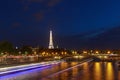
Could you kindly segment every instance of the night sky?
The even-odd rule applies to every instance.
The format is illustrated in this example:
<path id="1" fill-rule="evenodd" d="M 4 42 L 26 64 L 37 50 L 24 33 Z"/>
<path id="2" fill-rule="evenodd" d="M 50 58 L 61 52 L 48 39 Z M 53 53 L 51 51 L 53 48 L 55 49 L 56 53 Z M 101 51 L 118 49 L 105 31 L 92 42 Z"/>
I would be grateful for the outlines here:
<path id="1" fill-rule="evenodd" d="M 36 46 L 38 45 L 46 47 L 48 46 L 49 34 L 49 30 L 51 29 L 53 30 L 53 34 L 55 46 L 64 47 L 64 48 L 81 49 L 87 49 L 92 48 L 90 49 L 98 48 L 103 49 L 101 48 L 108 49 L 112 48 L 119 49 L 120 45 L 120 0 L 0 0 L 0 40 L 2 41 L 6 40 L 11 42 L 16 46 L 25 45 L 29 45 Z"/>

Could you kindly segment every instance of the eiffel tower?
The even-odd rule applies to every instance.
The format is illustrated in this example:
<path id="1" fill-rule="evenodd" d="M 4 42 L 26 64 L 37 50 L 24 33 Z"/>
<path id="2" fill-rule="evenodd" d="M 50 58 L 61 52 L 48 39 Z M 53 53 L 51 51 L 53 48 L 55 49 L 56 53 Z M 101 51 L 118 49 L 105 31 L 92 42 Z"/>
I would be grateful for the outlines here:
<path id="1" fill-rule="evenodd" d="M 49 40 L 49 44 L 48 48 L 50 49 L 54 49 L 53 41 L 52 30 L 50 30 L 50 35 Z"/>

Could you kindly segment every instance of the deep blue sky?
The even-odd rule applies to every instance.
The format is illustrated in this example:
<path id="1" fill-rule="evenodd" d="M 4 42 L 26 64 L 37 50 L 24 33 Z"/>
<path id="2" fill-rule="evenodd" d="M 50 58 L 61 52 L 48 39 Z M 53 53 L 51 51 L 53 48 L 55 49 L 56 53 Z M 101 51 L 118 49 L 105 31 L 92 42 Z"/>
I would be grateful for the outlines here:
<path id="1" fill-rule="evenodd" d="M 99 34 L 103 31 L 120 25 L 120 0 L 1 0 L 0 3 L 0 40 L 7 40 L 12 42 L 16 45 L 25 44 L 35 45 L 39 44 L 40 45 L 47 46 L 48 43 L 47 42 L 50 26 L 53 26 L 51 27 L 54 33 L 54 38 L 61 38 L 58 36 L 66 37 L 70 36 L 79 35 L 81 34 L 94 32 L 96 33 L 92 33 L 92 36 Z"/>

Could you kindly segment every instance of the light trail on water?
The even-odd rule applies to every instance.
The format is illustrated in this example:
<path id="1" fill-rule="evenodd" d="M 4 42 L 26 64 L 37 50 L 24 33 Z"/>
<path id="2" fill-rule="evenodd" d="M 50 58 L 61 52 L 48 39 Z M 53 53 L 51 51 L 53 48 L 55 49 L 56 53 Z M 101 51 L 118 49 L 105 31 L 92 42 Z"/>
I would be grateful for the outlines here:
<path id="1" fill-rule="evenodd" d="M 59 62 L 61 61 L 56 62 L 58 61 L 55 61 L 51 62 L 45 62 L 32 64 L 24 65 L 16 66 L 10 67 L 0 68 L 0 75 L 8 74 L 9 73 L 18 72 L 31 69 L 43 67 L 48 66 L 55 64 L 61 63 Z"/>
<path id="2" fill-rule="evenodd" d="M 36 68 L 37 69 L 27 70 L 27 71 L 19 72 L 19 73 L 8 74 L 8 75 L 0 76 L 0 80 L 13 80 L 14 77 L 14 80 L 17 80 L 20 75 L 21 78 L 23 78 L 30 75 L 29 74 L 33 74 L 34 75 L 35 72 L 44 70 L 43 70 L 51 67 L 49 64 L 48 66 L 42 67 L 41 68 Z M 21 77 L 22 76 L 22 77 Z"/>

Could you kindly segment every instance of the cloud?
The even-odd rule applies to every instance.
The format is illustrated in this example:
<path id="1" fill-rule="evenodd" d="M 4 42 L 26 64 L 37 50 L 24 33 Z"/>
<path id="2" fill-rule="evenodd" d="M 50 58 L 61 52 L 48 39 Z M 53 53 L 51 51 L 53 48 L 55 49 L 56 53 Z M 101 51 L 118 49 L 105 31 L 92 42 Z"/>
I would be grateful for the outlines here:
<path id="1" fill-rule="evenodd" d="M 29 0 L 27 1 L 34 2 L 43 2 L 47 0 Z"/>
<path id="2" fill-rule="evenodd" d="M 47 3 L 49 7 L 52 7 L 58 4 L 61 0 L 49 0 L 48 3 Z"/>
<path id="3" fill-rule="evenodd" d="M 28 17 L 33 17 L 31 19 L 28 20 L 31 20 L 33 18 L 37 21 L 38 21 L 38 22 L 43 20 L 47 14 L 52 13 L 50 12 L 54 9 L 51 9 L 61 2 L 61 0 L 20 0 L 20 1 L 23 6 L 23 8 L 25 12 L 29 12 L 33 14 L 32 15 Z M 36 3 L 37 5 L 38 6 L 35 5 Z M 40 8 L 39 6 L 40 4 Z"/>
<path id="4" fill-rule="evenodd" d="M 52 7 L 56 5 L 62 1 L 60 0 L 20 0 L 21 3 L 27 5 L 29 5 L 33 3 L 39 3 L 44 5 L 48 7 Z"/>
<path id="5" fill-rule="evenodd" d="M 33 17 L 38 21 L 40 21 L 44 18 L 44 14 L 40 12 L 33 14 Z"/>
<path id="6" fill-rule="evenodd" d="M 14 22 L 12 25 L 12 27 L 18 27 L 22 25 L 18 22 Z"/>

